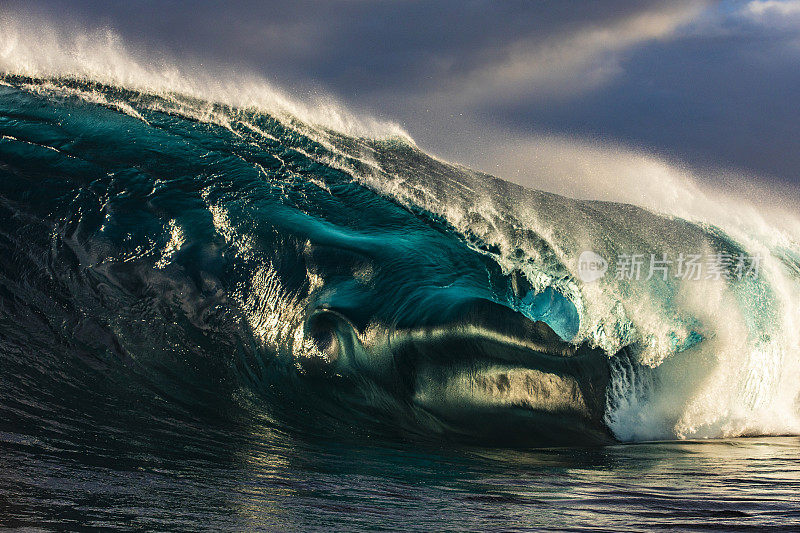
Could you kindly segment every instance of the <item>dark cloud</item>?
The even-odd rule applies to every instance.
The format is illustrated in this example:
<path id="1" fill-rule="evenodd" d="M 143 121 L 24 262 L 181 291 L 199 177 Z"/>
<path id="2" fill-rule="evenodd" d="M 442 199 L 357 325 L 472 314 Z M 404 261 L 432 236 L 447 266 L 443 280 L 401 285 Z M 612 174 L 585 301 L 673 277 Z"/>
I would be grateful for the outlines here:
<path id="1" fill-rule="evenodd" d="M 36 12 L 51 20 L 67 20 L 85 27 L 109 26 L 119 32 L 125 41 L 170 55 L 255 70 L 287 88 L 322 88 L 357 108 L 400 121 L 422 145 L 457 156 L 460 140 L 480 138 L 482 123 L 488 130 L 586 136 L 638 146 L 700 165 L 738 168 L 795 182 L 800 181 L 800 105 L 800 8 L 794 13 L 795 2 L 668 2 L 612 1 L 608 2 L 520 1 L 364 2 L 355 0 L 324 2 L 158 2 L 111 3 L 100 1 L 11 3 L 13 10 Z"/>
<path id="2" fill-rule="evenodd" d="M 602 26 L 633 12 L 645 10 L 656 2 L 619 1 L 576 5 L 557 1 L 534 2 L 520 1 L 505 2 L 449 0 L 435 2 L 291 1 L 197 2 L 145 1 L 123 3 L 79 0 L 72 2 L 42 0 L 35 2 L 12 2 L 16 7 L 46 14 L 51 19 L 67 18 L 91 26 L 108 25 L 128 40 L 156 48 L 165 46 L 173 53 L 245 64 L 270 75 L 322 82 L 333 89 L 361 95 L 371 91 L 436 85 L 502 59 L 508 44 L 524 38 L 540 40 L 589 23 Z"/>
<path id="3" fill-rule="evenodd" d="M 701 26 L 669 42 L 656 42 L 634 50 L 625 63 L 625 72 L 611 84 L 569 101 L 516 102 L 503 106 L 486 106 L 482 112 L 519 129 L 530 127 L 553 132 L 566 132 L 595 138 L 619 140 L 688 161 L 699 166 L 722 166 L 774 177 L 796 183 L 800 182 L 800 104 L 800 47 L 796 44 L 800 30 L 756 24 L 737 15 L 730 15 L 726 20 L 715 20 L 715 27 Z"/>

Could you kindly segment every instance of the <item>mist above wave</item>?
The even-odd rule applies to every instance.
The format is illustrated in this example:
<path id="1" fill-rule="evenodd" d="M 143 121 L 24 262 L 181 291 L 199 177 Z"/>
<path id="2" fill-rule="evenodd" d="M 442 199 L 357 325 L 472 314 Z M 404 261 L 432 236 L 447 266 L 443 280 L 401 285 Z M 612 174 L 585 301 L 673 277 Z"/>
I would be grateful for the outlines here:
<path id="1" fill-rule="evenodd" d="M 325 154 L 312 154 L 314 160 L 342 171 L 402 205 L 441 217 L 476 250 L 491 257 L 506 272 L 521 272 L 536 292 L 552 287 L 573 302 L 582 320 L 575 341 L 590 341 L 612 353 L 624 345 L 638 343 L 637 361 L 629 366 L 619 365 L 611 393 L 608 425 L 624 440 L 793 432 L 800 426 L 796 411 L 798 364 L 798 282 L 784 252 L 796 252 L 800 225 L 789 208 L 763 205 L 777 195 L 765 190 L 760 201 L 707 185 L 692 171 L 637 151 L 564 139 L 527 140 L 499 149 L 510 162 L 516 153 L 535 153 L 529 165 L 533 179 L 516 179 L 528 187 L 553 190 L 566 195 L 644 206 L 649 212 L 634 211 L 625 206 L 574 201 L 537 192 L 510 188 L 492 177 L 450 164 L 417 150 L 406 133 L 396 125 L 352 114 L 328 97 L 304 105 L 256 75 L 180 63 L 130 51 L 112 31 L 69 31 L 3 14 L 4 33 L 0 36 L 0 70 L 9 75 L 33 78 L 27 89 L 46 95 L 76 95 L 86 101 L 112 107 L 146 122 L 145 111 L 179 112 L 203 123 L 222 124 L 237 136 L 246 128 L 257 142 L 277 139 L 251 118 L 261 113 L 276 117 L 325 146 Z M 622 252 L 678 251 L 690 245 L 704 246 L 721 235 L 740 249 L 765 258 L 763 283 L 770 291 L 769 308 L 750 309 L 744 302 L 755 300 L 757 290 L 714 283 L 680 286 L 668 297 L 647 285 L 624 284 L 610 278 L 593 285 L 581 284 L 576 276 L 577 256 L 588 248 L 609 257 Z M 703 342 L 687 348 L 695 357 L 676 358 L 693 332 L 694 320 L 702 324 Z M 161 98 L 150 107 L 130 95 L 113 93 L 115 87 Z M 263 325 L 265 308 L 253 307 L 252 324 Z M 215 221 L 224 226 L 224 210 L 217 209 Z M 59 80 L 81 80 L 76 86 Z"/>

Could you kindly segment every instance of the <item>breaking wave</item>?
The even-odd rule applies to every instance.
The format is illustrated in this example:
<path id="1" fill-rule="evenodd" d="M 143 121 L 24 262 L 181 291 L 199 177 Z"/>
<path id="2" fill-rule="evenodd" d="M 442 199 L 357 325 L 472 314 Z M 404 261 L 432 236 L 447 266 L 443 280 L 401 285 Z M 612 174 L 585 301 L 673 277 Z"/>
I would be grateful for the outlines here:
<path id="1" fill-rule="evenodd" d="M 692 182 L 663 178 L 670 188 L 659 205 L 651 183 L 647 205 L 573 199 L 516 185 L 427 155 L 399 127 L 353 116 L 329 101 L 303 107 L 254 77 L 201 75 L 135 61 L 112 34 L 102 33 L 71 40 L 44 33 L 34 48 L 18 21 L 4 20 L 10 31 L 0 37 L 0 254 L 0 430 L 13 435 L 48 436 L 63 447 L 99 424 L 112 433 L 123 426 L 202 427 L 209 420 L 240 420 L 255 416 L 280 432 L 335 432 L 391 438 L 447 439 L 529 445 L 797 433 L 800 429 L 798 327 L 800 251 L 791 221 L 780 228 L 746 201 L 716 198 Z M 686 272 L 689 256 L 701 271 Z"/>

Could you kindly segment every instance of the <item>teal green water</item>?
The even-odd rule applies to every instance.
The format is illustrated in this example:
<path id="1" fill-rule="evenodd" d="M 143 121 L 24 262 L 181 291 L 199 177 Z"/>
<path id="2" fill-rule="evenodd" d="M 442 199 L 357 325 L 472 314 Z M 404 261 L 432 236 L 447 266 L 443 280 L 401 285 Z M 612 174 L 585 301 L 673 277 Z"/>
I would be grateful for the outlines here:
<path id="1" fill-rule="evenodd" d="M 798 439 L 792 435 L 798 406 L 785 302 L 798 281 L 792 254 L 777 249 L 768 276 L 724 283 L 724 298 L 693 302 L 676 280 L 618 283 L 610 278 L 589 287 L 576 277 L 574 260 L 586 245 L 608 256 L 638 248 L 672 254 L 686 248 L 737 254 L 746 246 L 721 229 L 618 204 L 580 201 L 534 191 L 430 158 L 405 138 L 373 139 L 349 136 L 288 117 L 165 93 L 146 94 L 74 79 L 43 80 L 5 75 L 0 99 L 0 526 L 54 529 L 407 529 L 416 530 L 539 529 L 614 530 L 797 527 Z"/>

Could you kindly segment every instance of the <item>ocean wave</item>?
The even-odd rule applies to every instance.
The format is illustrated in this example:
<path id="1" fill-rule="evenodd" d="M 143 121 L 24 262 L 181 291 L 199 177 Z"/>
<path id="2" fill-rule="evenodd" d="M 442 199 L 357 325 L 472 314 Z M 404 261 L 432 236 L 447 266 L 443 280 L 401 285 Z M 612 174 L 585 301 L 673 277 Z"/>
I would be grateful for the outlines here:
<path id="1" fill-rule="evenodd" d="M 198 84 L 168 69 L 158 74 L 131 61 L 110 36 L 103 56 L 89 40 L 69 55 L 54 41 L 40 48 L 26 47 L 9 32 L 0 48 L 4 73 L 0 87 L 0 304 L 0 350 L 4 371 L 0 402 L 5 430 L 36 435 L 53 413 L 68 414 L 64 434 L 83 426 L 76 419 L 105 420 L 111 405 L 128 421 L 155 416 L 161 426 L 176 417 L 196 421 L 259 416 L 281 432 L 333 428 L 383 435 L 536 444 L 798 433 L 798 248 L 792 234 L 734 212 L 736 205 L 714 206 L 711 217 L 684 207 L 661 213 L 628 204 L 572 199 L 519 186 L 427 155 L 397 126 L 353 119 L 335 106 L 302 107 L 262 83 Z M 686 256 L 737 258 L 758 259 L 758 272 L 731 271 L 697 280 L 668 271 L 646 272 L 657 257 L 672 269 Z M 580 259 L 587 251 L 606 262 L 606 275 L 587 281 Z M 646 258 L 642 277 L 619 271 L 621 258 Z M 696 200 L 697 188 L 682 191 Z"/>

